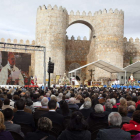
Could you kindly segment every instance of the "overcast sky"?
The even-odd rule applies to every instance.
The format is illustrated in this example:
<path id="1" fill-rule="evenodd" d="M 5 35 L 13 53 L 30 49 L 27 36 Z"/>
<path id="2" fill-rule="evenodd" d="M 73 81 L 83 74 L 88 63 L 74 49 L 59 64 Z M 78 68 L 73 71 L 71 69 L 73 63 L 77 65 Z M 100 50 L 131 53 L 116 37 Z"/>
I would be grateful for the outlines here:
<path id="1" fill-rule="evenodd" d="M 23 39 L 24 41 L 28 39 L 31 41 L 31 40 L 35 40 L 35 35 L 36 15 L 37 9 L 39 6 L 51 4 L 53 6 L 55 5 L 65 7 L 67 10 L 69 14 L 72 9 L 76 14 L 77 9 L 78 10 L 82 13 L 82 11 L 86 11 L 87 14 L 90 10 L 93 14 L 96 11 L 103 10 L 105 7 L 108 11 L 111 7 L 113 10 L 117 8 L 120 10 L 121 8 L 124 12 L 125 19 L 124 28 L 125 26 L 124 32 L 124 36 L 128 38 L 133 37 L 135 40 L 136 36 L 140 38 L 140 0 L 0 0 L 0 38 L 3 38 L 8 39 L 8 38 L 12 39 L 12 40 L 16 38 L 18 40 Z M 67 34 L 70 38 L 73 34 L 74 35 L 76 39 L 78 35 L 82 37 L 87 36 L 88 39 L 89 35 L 89 29 L 87 26 L 80 24 L 74 24 L 67 29 Z"/>

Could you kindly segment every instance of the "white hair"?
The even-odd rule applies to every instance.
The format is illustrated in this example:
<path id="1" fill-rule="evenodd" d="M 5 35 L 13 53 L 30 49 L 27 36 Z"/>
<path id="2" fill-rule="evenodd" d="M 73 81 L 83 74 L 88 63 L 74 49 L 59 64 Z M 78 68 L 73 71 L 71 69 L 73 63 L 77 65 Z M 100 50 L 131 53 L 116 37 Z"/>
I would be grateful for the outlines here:
<path id="1" fill-rule="evenodd" d="M 95 112 L 98 113 L 103 113 L 104 111 L 104 109 L 102 105 L 100 104 L 96 104 L 94 108 Z"/>
<path id="2" fill-rule="evenodd" d="M 48 98 L 47 97 L 43 97 L 41 101 L 42 106 L 47 106 L 49 101 L 48 102 Z"/>
<path id="3" fill-rule="evenodd" d="M 68 103 L 71 104 L 75 104 L 75 98 L 72 97 L 70 98 Z"/>
<path id="4" fill-rule="evenodd" d="M 117 99 L 113 98 L 111 99 L 110 100 L 111 104 L 114 105 L 116 104 L 116 100 Z"/>
<path id="5" fill-rule="evenodd" d="M 91 101 L 85 101 L 84 104 L 84 108 L 88 109 L 89 108 L 91 107 Z"/>
<path id="6" fill-rule="evenodd" d="M 109 121 L 110 125 L 115 126 L 120 126 L 122 123 L 122 116 L 117 112 L 111 112 L 108 117 L 108 123 Z"/>
<path id="7" fill-rule="evenodd" d="M 134 105 L 130 105 L 128 108 L 129 111 L 134 112 L 136 109 Z"/>
<path id="8" fill-rule="evenodd" d="M 105 109 L 110 108 L 112 109 L 113 106 L 112 106 L 111 102 L 106 102 L 105 105 Z"/>

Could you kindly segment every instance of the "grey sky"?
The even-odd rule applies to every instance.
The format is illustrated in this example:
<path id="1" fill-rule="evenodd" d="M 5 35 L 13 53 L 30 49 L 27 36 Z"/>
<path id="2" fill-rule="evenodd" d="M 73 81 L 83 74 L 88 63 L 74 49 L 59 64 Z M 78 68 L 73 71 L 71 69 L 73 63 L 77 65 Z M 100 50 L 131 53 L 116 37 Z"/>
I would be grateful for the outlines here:
<path id="1" fill-rule="evenodd" d="M 76 14 L 77 9 L 78 10 L 82 13 L 82 11 L 86 11 L 87 14 L 90 10 L 93 14 L 96 11 L 103 10 L 105 7 L 108 11 L 111 7 L 114 11 L 117 7 L 120 11 L 121 8 L 124 12 L 125 20 L 125 25 L 124 36 L 128 38 L 133 37 L 135 40 L 136 36 L 140 38 L 140 0 L 0 0 L 0 38 L 4 38 L 7 39 L 9 38 L 13 40 L 15 38 L 19 40 L 21 39 L 25 40 L 29 39 L 30 41 L 35 39 L 35 33 L 36 17 L 36 13 L 37 9 L 39 6 L 51 4 L 53 6 L 55 5 L 65 7 L 67 10 L 69 14 L 72 9 Z M 71 26 L 67 29 L 67 33 L 70 38 L 73 34 L 74 35 L 76 39 L 78 35 L 82 37 L 85 36 L 89 37 L 89 29 L 87 26 L 80 24 L 76 24 Z"/>

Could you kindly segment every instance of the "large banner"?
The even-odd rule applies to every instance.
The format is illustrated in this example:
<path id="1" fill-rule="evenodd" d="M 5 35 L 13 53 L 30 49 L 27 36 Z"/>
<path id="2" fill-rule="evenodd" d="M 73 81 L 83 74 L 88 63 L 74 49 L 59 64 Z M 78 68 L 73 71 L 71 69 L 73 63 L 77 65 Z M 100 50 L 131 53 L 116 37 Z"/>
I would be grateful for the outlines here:
<path id="1" fill-rule="evenodd" d="M 0 85 L 18 85 L 22 86 L 26 85 L 30 85 L 29 66 L 31 66 L 31 54 L 27 53 L 23 53 L 13 52 L 0 51 Z"/>

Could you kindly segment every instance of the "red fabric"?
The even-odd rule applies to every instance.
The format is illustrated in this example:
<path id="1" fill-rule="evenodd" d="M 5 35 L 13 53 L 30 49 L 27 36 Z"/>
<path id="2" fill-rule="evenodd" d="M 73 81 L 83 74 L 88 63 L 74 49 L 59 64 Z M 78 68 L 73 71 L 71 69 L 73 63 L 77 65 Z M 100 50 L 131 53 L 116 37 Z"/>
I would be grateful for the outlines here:
<path id="1" fill-rule="evenodd" d="M 140 103 L 140 99 L 137 103 L 136 101 L 136 109 L 137 107 Z"/>
<path id="2" fill-rule="evenodd" d="M 122 128 L 124 131 L 128 131 L 133 130 L 140 131 L 140 124 L 132 120 L 130 120 L 130 124 L 124 124 L 122 127 Z"/>
<path id="3" fill-rule="evenodd" d="M 113 108 L 117 108 L 116 104 L 115 106 L 114 104 Z"/>
<path id="4" fill-rule="evenodd" d="M 121 104 L 119 103 L 115 104 L 118 106 Z"/>

